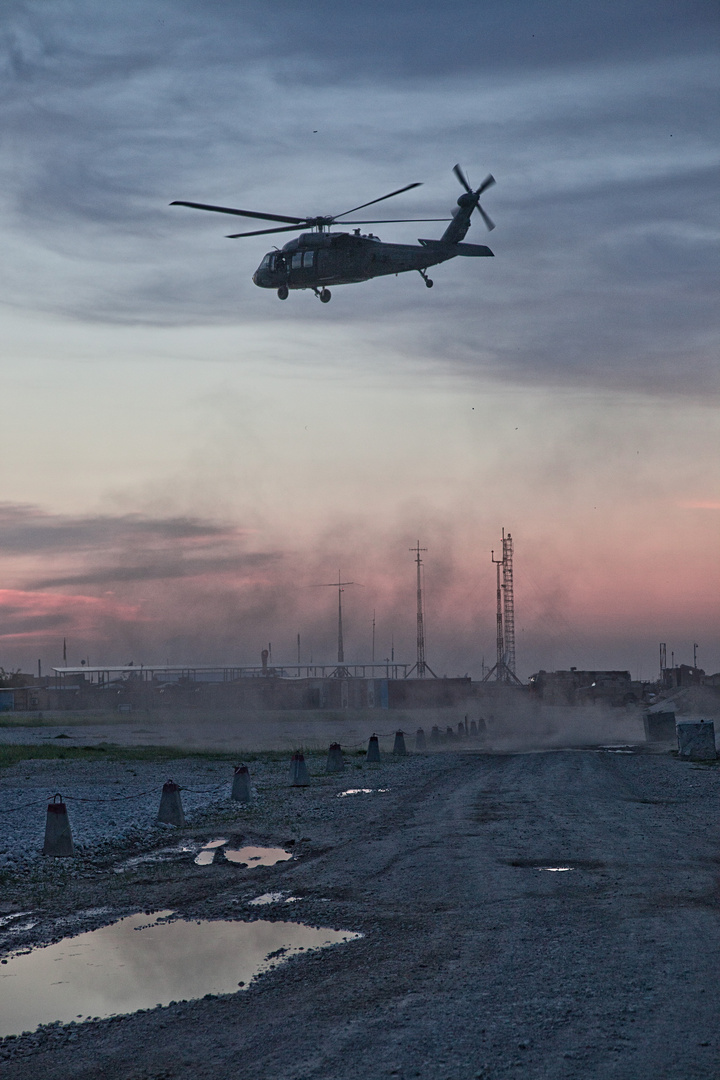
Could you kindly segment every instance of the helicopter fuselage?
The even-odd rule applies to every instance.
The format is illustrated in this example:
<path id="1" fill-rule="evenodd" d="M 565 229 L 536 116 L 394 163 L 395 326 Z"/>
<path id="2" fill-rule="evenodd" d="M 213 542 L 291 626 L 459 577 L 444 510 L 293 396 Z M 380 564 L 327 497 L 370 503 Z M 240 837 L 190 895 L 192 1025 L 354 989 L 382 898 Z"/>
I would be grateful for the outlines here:
<path id="1" fill-rule="evenodd" d="M 230 234 L 228 238 L 233 239 L 276 233 L 294 232 L 309 227 L 314 231 L 302 233 L 279 249 L 268 252 L 253 275 L 253 282 L 260 288 L 276 290 L 279 299 L 286 300 L 290 290 L 312 289 L 323 304 L 332 298 L 328 286 L 363 282 L 378 277 L 416 271 L 422 276 L 427 287 L 432 288 L 433 282 L 426 273 L 427 268 L 459 256 L 482 257 L 492 256 L 493 252 L 484 245 L 464 243 L 474 210 L 479 213 L 490 231 L 495 225 L 480 204 L 480 195 L 496 182 L 490 174 L 477 189 L 473 190 L 459 165 L 455 165 L 453 171 L 465 191 L 458 199 L 451 218 L 342 219 L 419 186 L 418 181 L 337 215 L 302 218 L 180 200 L 175 200 L 172 204 L 208 211 L 281 223 L 272 227 Z M 385 243 L 372 233 L 364 234 L 355 226 L 386 223 L 450 220 L 440 239 L 419 239 L 418 245 Z M 352 232 L 332 232 L 332 225 L 352 226 Z"/>
<path id="2" fill-rule="evenodd" d="M 372 234 L 362 236 L 359 229 L 352 233 L 332 232 L 315 232 L 302 234 L 285 245 L 282 249 L 267 253 L 253 276 L 254 283 L 260 288 L 277 289 L 284 286 L 289 290 L 311 289 L 318 290 L 333 285 L 357 283 L 377 277 L 412 271 L 421 271 L 460 255 L 491 256 L 492 252 L 486 246 L 436 241 L 420 241 L 420 245 L 385 243 Z"/>

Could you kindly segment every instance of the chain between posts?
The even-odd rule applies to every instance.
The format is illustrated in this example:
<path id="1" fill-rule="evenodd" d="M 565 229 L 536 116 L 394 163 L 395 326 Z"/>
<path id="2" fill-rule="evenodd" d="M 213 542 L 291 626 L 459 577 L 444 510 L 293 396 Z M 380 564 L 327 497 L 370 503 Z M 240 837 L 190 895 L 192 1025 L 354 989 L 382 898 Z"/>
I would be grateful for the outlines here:
<path id="1" fill-rule="evenodd" d="M 102 804 L 131 800 L 157 794 L 157 787 L 153 789 L 130 795 L 106 798 L 98 797 L 94 798 L 69 795 L 63 797 L 65 801 L 77 801 Z M 51 798 L 39 799 L 32 802 L 6 809 L 0 809 L 0 814 L 7 814 L 34 807 L 40 804 L 44 804 L 54 800 L 56 796 Z M 180 790 L 199 794 L 210 793 L 218 791 L 224 786 L 226 782 L 210 789 L 193 789 L 181 787 Z"/>
<path id="2" fill-rule="evenodd" d="M 157 793 L 157 788 L 130 795 L 105 798 L 99 797 L 86 797 L 69 795 L 63 797 L 65 801 L 75 801 L 102 804 L 113 803 L 143 798 Z M 47 799 L 38 799 L 22 805 L 6 809 L 0 809 L 0 815 L 8 814 L 35 807 L 40 804 L 45 804 L 51 800 Z M 180 786 L 180 790 L 193 794 L 212 794 L 220 790 L 226 785 L 227 781 L 207 789 L 196 789 Z M 375 733 L 378 738 L 391 737 L 397 733 L 393 731 L 388 733 Z M 348 748 L 364 745 L 366 739 L 355 743 L 347 744 Z M 57 798 L 56 794 L 53 799 Z"/>

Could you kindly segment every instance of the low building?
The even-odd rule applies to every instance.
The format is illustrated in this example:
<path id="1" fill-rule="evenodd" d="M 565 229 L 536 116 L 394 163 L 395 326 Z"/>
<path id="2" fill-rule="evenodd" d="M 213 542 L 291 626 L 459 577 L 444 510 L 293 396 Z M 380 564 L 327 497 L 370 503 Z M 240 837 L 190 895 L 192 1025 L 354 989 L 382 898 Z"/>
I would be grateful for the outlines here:
<path id="1" fill-rule="evenodd" d="M 529 684 L 531 692 L 544 703 L 560 705 L 593 704 L 598 701 L 615 706 L 635 704 L 644 700 L 649 690 L 649 684 L 633 681 L 629 671 L 613 670 L 582 670 L 572 669 L 552 672 L 542 670 L 530 677 Z"/>

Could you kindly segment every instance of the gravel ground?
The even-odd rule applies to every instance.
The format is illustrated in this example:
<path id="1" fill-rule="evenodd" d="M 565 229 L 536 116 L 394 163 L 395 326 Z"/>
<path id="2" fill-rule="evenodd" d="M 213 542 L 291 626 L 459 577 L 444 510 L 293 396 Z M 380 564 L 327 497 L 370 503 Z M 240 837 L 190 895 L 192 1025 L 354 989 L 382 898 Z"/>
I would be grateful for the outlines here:
<path id="1" fill-rule="evenodd" d="M 312 784 L 303 790 L 287 788 L 287 762 L 258 761 L 250 766 L 258 797 L 248 809 L 227 802 L 227 790 L 184 798 L 189 827 L 171 832 L 175 855 L 155 862 L 137 859 L 168 845 L 169 832 L 152 825 L 162 783 L 169 775 L 188 788 L 227 783 L 228 764 L 183 760 L 169 764 L 26 762 L 2 771 L 0 802 L 38 795 L 31 810 L 0 817 L 14 865 L 2 871 L 0 914 L 30 913 L 1 927 L 0 949 L 7 954 L 86 930 L 139 910 L 172 909 L 185 918 L 284 919 L 363 933 L 362 939 L 290 960 L 235 994 L 177 1004 L 117 1018 L 52 1028 L 0 1042 L 0 1070 L 10 1080 L 211 1078 L 365 1080 L 378 1077 L 466 1080 L 470 1078 L 688 1080 L 720 1076 L 717 973 L 720 969 L 719 826 L 720 767 L 681 762 L 669 753 L 624 753 L 589 749 L 526 753 L 489 753 L 472 749 L 386 760 L 375 769 L 352 757 L 343 776 L 324 776 L 322 756 L 310 757 Z M 41 860 L 32 854 L 42 840 L 43 798 L 56 790 L 106 797 L 146 790 L 156 793 L 131 803 L 69 803 L 74 834 L 84 846 L 76 860 Z M 206 867 L 194 866 L 192 852 L 212 835 L 288 847 L 297 859 L 253 870 L 221 861 Z M 290 908 L 249 904 L 259 893 L 278 891 L 301 898 Z M 382 793 L 337 798 L 348 787 L 388 788 Z M 572 866 L 568 872 L 546 872 L 547 866 Z"/>

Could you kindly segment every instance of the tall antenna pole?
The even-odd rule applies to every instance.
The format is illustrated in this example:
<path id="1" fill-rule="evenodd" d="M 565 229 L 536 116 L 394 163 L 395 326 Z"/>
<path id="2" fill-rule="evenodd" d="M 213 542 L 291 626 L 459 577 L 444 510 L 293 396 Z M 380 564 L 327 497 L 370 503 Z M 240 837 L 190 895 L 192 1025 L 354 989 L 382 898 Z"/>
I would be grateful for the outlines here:
<path id="1" fill-rule="evenodd" d="M 417 571 L 417 659 L 416 664 L 417 678 L 424 678 L 426 673 L 424 627 L 422 596 L 421 565 L 422 567 L 421 553 L 428 550 L 424 548 L 421 548 L 418 539 L 417 545 L 409 550 L 415 553 L 416 557 Z"/>
<path id="2" fill-rule="evenodd" d="M 503 564 L 503 559 L 494 560 L 494 549 L 491 552 L 491 562 L 497 566 L 496 574 L 497 578 L 496 605 L 496 663 L 495 667 L 496 681 L 502 681 L 504 673 L 504 656 L 503 611 L 502 592 L 501 575 L 500 568 Z"/>
<path id="3" fill-rule="evenodd" d="M 514 677 L 516 673 L 515 625 L 514 608 L 513 569 L 513 541 L 510 533 L 505 536 L 504 528 L 502 532 L 503 552 L 503 588 L 505 664 Z"/>
<path id="4" fill-rule="evenodd" d="M 342 600 L 343 584 L 341 581 L 341 574 L 338 570 L 338 637 L 337 656 L 338 664 L 344 663 L 344 651 L 342 621 Z"/>
<path id="5" fill-rule="evenodd" d="M 376 624 L 375 613 L 375 609 L 373 609 L 372 628 L 372 661 L 374 664 L 375 658 L 375 634 Z"/>
<path id="6" fill-rule="evenodd" d="M 322 583 L 316 587 L 332 587 L 338 589 L 338 642 L 337 646 L 338 662 L 339 667 L 336 674 L 344 677 L 347 673 L 343 666 L 344 664 L 344 648 L 343 637 L 342 614 L 342 594 L 344 590 L 344 586 L 357 584 L 351 581 L 342 582 L 340 570 L 338 572 L 338 582 L 326 583 Z"/>

